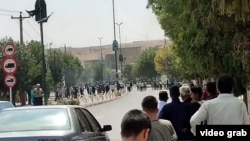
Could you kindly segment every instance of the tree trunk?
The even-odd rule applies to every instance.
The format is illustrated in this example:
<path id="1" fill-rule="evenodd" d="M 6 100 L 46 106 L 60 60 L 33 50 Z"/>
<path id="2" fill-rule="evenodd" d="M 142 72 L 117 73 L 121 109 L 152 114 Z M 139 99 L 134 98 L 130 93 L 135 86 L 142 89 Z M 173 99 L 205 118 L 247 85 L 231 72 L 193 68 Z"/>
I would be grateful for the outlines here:
<path id="1" fill-rule="evenodd" d="M 26 92 L 24 91 L 20 91 L 20 95 L 19 93 L 20 97 L 21 106 L 25 106 L 26 104 Z"/>

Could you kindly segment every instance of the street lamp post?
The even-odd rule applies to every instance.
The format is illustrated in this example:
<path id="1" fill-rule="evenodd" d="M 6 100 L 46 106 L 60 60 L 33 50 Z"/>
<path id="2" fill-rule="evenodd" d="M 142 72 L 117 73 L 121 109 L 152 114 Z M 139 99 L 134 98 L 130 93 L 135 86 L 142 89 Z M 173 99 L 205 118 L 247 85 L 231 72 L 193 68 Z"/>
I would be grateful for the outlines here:
<path id="1" fill-rule="evenodd" d="M 98 38 L 100 42 L 101 58 L 101 67 L 102 77 L 102 81 L 104 81 L 104 76 L 103 63 L 103 59 L 102 46 L 102 41 L 103 37 L 98 37 Z"/>
<path id="2" fill-rule="evenodd" d="M 120 28 L 123 23 L 122 22 L 120 23 L 116 23 L 117 27 L 118 25 L 119 31 L 119 39 L 120 45 L 119 52 L 120 50 L 119 54 L 120 52 L 119 57 L 120 67 L 121 73 L 121 77 L 122 75 L 122 71 L 123 73 L 122 69 L 123 57 L 121 49 L 122 51 L 121 47 L 122 49 L 121 40 L 121 35 Z"/>
<path id="3" fill-rule="evenodd" d="M 41 43 L 42 51 L 42 79 L 44 90 L 43 89 L 44 95 L 44 101 L 45 105 L 47 105 L 48 99 L 49 96 L 47 92 L 46 77 L 46 69 L 45 52 L 44 42 L 43 27 L 43 23 L 46 23 L 50 17 L 53 13 L 48 16 L 47 15 L 47 11 L 46 4 L 45 0 L 36 0 L 35 6 L 35 10 L 29 11 L 27 11 L 28 13 L 31 17 L 35 16 L 35 20 L 40 24 Z"/>
<path id="4" fill-rule="evenodd" d="M 114 36 L 113 46 L 113 50 L 115 53 L 115 61 L 116 75 L 116 79 L 118 79 L 118 67 L 117 64 L 118 66 L 117 61 L 117 54 L 118 44 L 116 40 L 116 29 L 115 14 L 115 5 L 114 0 L 112 0 L 113 10 L 113 22 Z"/>

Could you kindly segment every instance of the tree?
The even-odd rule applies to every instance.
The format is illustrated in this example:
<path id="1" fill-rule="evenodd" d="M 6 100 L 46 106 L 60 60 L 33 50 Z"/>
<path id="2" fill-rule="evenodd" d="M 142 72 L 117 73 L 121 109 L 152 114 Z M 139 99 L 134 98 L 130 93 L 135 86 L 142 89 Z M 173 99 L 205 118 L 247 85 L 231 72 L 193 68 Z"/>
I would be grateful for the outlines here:
<path id="1" fill-rule="evenodd" d="M 250 75 L 244 71 L 244 69 L 249 70 L 249 65 L 245 63 L 243 58 L 248 58 L 250 54 L 244 53 L 243 42 L 248 42 L 250 37 L 249 33 L 250 29 L 250 19 L 249 0 L 243 0 L 241 1 L 237 0 L 219 1 L 213 0 L 209 1 L 205 0 L 194 1 L 190 0 L 183 1 L 167 0 L 160 1 L 156 0 L 148 0 L 148 7 L 152 8 L 164 30 L 166 35 L 172 39 L 175 45 L 173 49 L 181 63 L 185 62 L 187 71 L 188 69 L 192 75 L 199 78 L 208 77 L 216 77 L 221 73 L 226 73 L 230 74 L 234 77 L 236 86 L 235 88 L 236 92 L 235 94 L 238 95 L 245 93 L 245 88 L 249 85 Z"/>
<path id="2" fill-rule="evenodd" d="M 142 52 L 142 53 L 137 61 L 135 66 L 135 70 L 134 70 L 136 75 L 139 77 L 146 78 L 150 78 L 150 79 L 154 78 L 159 75 L 158 74 L 155 69 L 154 60 L 154 59 L 156 55 L 157 48 L 150 48 L 146 50 Z"/>
<path id="3" fill-rule="evenodd" d="M 63 57 L 64 63 L 65 75 L 65 79 L 66 87 L 69 87 L 74 85 L 78 82 L 80 81 L 79 78 L 81 75 L 83 71 L 83 68 L 79 59 L 71 54 L 72 53 L 65 53 Z"/>
<path id="4" fill-rule="evenodd" d="M 16 58 L 18 65 L 18 69 L 15 75 L 17 79 L 17 84 L 13 91 L 13 95 L 17 90 L 20 92 L 21 104 L 25 105 L 26 98 L 25 95 L 25 91 L 29 89 L 31 85 L 38 83 L 42 84 L 42 61 L 41 63 L 42 57 L 42 49 L 39 41 L 34 41 L 28 42 L 26 46 L 20 47 L 18 42 L 13 41 L 11 38 L 5 38 L 0 40 L 1 49 L 7 42 L 13 42 L 16 46 L 16 53 L 14 57 Z M 71 86 L 77 83 L 81 74 L 83 70 L 81 63 L 78 58 L 74 57 L 73 55 L 69 53 L 65 54 L 58 50 L 49 50 L 46 54 L 46 58 L 47 58 L 46 62 L 47 66 L 46 71 L 47 89 L 50 90 L 53 85 L 63 81 L 61 80 L 66 73 L 67 86 Z M 5 76 L 1 68 L 0 78 L 1 82 L 0 89 L 6 91 L 8 90 L 3 83 L 4 77 Z M 3 59 L 3 57 L 0 58 Z"/>
<path id="5" fill-rule="evenodd" d="M 132 69 L 133 71 L 133 65 L 131 64 L 126 64 L 124 67 L 123 74 L 125 78 L 129 79 L 133 79 L 133 74 Z"/>
<path id="6" fill-rule="evenodd" d="M 102 81 L 103 79 L 102 65 L 101 62 L 99 62 L 95 63 L 92 67 L 92 69 L 94 73 L 94 78 L 93 76 L 94 80 L 95 81 Z"/>
<path id="7" fill-rule="evenodd" d="M 58 83 L 62 82 L 62 81 L 64 74 L 64 61 L 62 56 L 64 56 L 64 53 L 62 51 L 55 49 L 50 49 L 49 51 L 48 49 L 47 56 L 46 54 L 47 58 L 48 66 L 50 70 L 52 79 L 53 79 L 54 85 L 58 84 Z"/>

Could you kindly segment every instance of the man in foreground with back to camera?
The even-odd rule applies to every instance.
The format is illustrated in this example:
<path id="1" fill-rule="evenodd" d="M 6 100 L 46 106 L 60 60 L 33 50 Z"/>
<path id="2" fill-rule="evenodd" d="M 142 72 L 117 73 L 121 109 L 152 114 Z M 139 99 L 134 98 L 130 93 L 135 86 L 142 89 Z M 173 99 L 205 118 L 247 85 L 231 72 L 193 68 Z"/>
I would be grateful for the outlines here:
<path id="1" fill-rule="evenodd" d="M 162 119 L 158 119 L 158 115 L 157 100 L 154 96 L 146 96 L 143 100 L 141 104 L 143 109 L 148 115 L 151 121 L 151 125 L 152 127 L 151 132 L 150 132 L 148 141 L 175 141 L 177 140 L 177 136 L 174 128 L 171 122 L 167 120 Z"/>
<path id="2" fill-rule="evenodd" d="M 200 125 L 201 123 L 205 121 L 209 125 L 246 125 L 250 124 L 250 120 L 249 115 L 247 111 L 246 105 L 244 102 L 233 95 L 234 81 L 232 77 L 228 75 L 223 75 L 218 79 L 217 84 L 217 88 L 219 92 L 219 93 L 218 97 L 208 101 L 201 105 L 201 106 L 197 112 L 191 117 L 190 122 L 191 126 L 191 130 L 194 135 L 196 135 L 196 125 Z"/>
<path id="3" fill-rule="evenodd" d="M 150 120 L 147 114 L 140 110 L 134 109 L 135 110 L 131 110 L 125 114 L 122 120 L 121 127 L 121 133 L 122 141 L 147 141 L 151 130 L 151 125 Z"/>

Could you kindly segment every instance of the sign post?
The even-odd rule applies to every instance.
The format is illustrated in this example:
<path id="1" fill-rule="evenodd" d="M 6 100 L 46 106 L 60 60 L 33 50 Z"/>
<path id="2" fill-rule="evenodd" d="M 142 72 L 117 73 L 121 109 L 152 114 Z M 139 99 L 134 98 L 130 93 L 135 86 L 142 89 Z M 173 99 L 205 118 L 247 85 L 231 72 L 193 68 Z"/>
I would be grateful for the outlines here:
<path id="1" fill-rule="evenodd" d="M 12 102 L 12 89 L 16 84 L 16 77 L 14 75 L 10 74 L 8 75 L 6 75 L 4 81 L 4 82 L 7 87 L 9 87 L 10 102 Z"/>
<path id="2" fill-rule="evenodd" d="M 12 88 L 16 85 L 16 81 L 17 81 L 15 76 L 14 75 L 17 70 L 17 62 L 14 57 L 15 53 L 15 47 L 13 43 L 9 43 L 5 44 L 5 45 L 3 49 L 3 54 L 5 57 L 2 62 L 2 68 L 4 72 L 6 75 L 4 79 L 4 83 L 8 88 L 9 86 L 9 91 L 10 101 L 12 104 Z"/>

